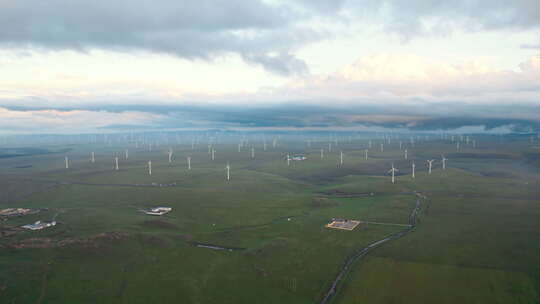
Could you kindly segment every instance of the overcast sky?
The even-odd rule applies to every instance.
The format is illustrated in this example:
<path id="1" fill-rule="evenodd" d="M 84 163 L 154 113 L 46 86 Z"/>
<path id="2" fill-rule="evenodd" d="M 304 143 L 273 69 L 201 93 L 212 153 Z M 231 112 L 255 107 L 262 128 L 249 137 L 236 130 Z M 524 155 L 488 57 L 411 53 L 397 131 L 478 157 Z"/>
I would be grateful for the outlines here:
<path id="1" fill-rule="evenodd" d="M 494 0 L 458 1 L 419 0 L 397 1 L 298 0 L 294 1 L 266 0 L 126 0 L 106 1 L 46 0 L 0 1 L 0 133 L 29 132 L 106 132 L 145 129 L 194 129 L 215 128 L 238 129 L 302 129 L 363 130 L 377 128 L 423 130 L 485 131 L 536 131 L 540 125 L 540 0 Z"/>

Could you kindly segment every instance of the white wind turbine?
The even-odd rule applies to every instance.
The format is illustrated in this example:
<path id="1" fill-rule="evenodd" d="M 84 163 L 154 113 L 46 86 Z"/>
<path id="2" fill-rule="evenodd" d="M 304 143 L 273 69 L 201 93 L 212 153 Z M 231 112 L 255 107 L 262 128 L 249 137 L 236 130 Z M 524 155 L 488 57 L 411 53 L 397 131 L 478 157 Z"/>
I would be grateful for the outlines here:
<path id="1" fill-rule="evenodd" d="M 343 151 L 340 151 L 340 166 L 343 166 Z"/>
<path id="2" fill-rule="evenodd" d="M 128 160 L 129 158 L 129 153 L 128 149 L 125 149 L 125 160 Z"/>
<path id="3" fill-rule="evenodd" d="M 93 152 L 91 152 L 91 162 L 94 163 L 95 163 L 95 153 Z"/>
<path id="4" fill-rule="evenodd" d="M 212 148 L 211 155 L 211 159 L 212 161 L 215 160 L 215 151 L 217 150 L 213 149 Z"/>
<path id="5" fill-rule="evenodd" d="M 396 183 L 395 182 L 395 172 L 398 172 L 399 170 L 395 168 L 393 162 L 392 164 L 392 168 L 387 172 L 392 174 L 392 184 Z"/>
<path id="6" fill-rule="evenodd" d="M 290 166 L 290 156 L 291 155 L 287 154 L 287 166 Z"/>
<path id="7" fill-rule="evenodd" d="M 380 151 L 383 152 L 384 152 L 384 145 L 382 142 L 380 145 Z"/>
<path id="8" fill-rule="evenodd" d="M 321 149 L 320 152 L 321 159 L 325 158 L 324 157 L 324 149 Z"/>
<path id="9" fill-rule="evenodd" d="M 188 170 L 191 170 L 191 156 L 188 156 L 187 159 Z"/>
<path id="10" fill-rule="evenodd" d="M 68 156 L 65 156 L 65 168 L 68 169 L 69 169 L 69 160 Z"/>
<path id="11" fill-rule="evenodd" d="M 230 167 L 229 162 L 227 162 L 226 169 L 227 173 L 226 178 L 227 176 L 227 181 L 231 180 L 230 179 Z"/>
<path id="12" fill-rule="evenodd" d="M 255 150 L 253 146 L 251 148 L 251 158 L 254 159 L 255 159 Z"/>
<path id="13" fill-rule="evenodd" d="M 119 169 L 118 160 L 118 156 L 115 156 L 115 170 L 118 171 Z"/>
<path id="14" fill-rule="evenodd" d="M 442 169 L 445 170 L 446 168 L 446 160 L 449 160 L 443 155 L 441 155 L 442 165 Z"/>
<path id="15" fill-rule="evenodd" d="M 404 151 L 404 159 L 407 160 L 408 158 L 408 151 L 406 148 Z"/>
<path id="16" fill-rule="evenodd" d="M 415 176 L 415 168 L 416 166 L 413 160 L 412 165 L 412 177 L 414 180 Z"/>
<path id="17" fill-rule="evenodd" d="M 435 160 L 433 159 L 431 160 L 427 160 L 428 166 L 428 174 L 431 174 L 432 170 L 432 164 Z"/>
<path id="18" fill-rule="evenodd" d="M 368 158 L 368 149 L 365 149 L 364 153 L 365 151 L 365 160 L 369 159 Z"/>
<path id="19" fill-rule="evenodd" d="M 152 175 L 152 162 L 150 159 L 148 162 L 148 174 L 151 175 Z"/>
<path id="20" fill-rule="evenodd" d="M 402 150 L 402 141 L 399 141 L 399 150 Z"/>
<path id="21" fill-rule="evenodd" d="M 170 163 L 172 162 L 172 158 L 173 154 L 172 148 L 170 148 L 168 152 L 168 162 Z"/>

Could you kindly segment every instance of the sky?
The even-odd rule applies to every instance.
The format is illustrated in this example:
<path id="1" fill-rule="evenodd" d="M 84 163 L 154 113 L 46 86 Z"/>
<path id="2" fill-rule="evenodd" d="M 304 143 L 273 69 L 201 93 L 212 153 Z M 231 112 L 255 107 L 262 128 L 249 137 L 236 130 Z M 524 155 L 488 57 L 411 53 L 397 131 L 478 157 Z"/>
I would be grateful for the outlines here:
<path id="1" fill-rule="evenodd" d="M 411 0 L 407 1 L 285 0 L 130 0 L 104 1 L 51 0 L 43 1 L 0 1 L 0 133 L 57 133 L 224 129 L 231 130 L 394 130 L 468 132 L 536 132 L 540 130 L 540 2 L 536 0 L 471 0 L 463 1 Z"/>

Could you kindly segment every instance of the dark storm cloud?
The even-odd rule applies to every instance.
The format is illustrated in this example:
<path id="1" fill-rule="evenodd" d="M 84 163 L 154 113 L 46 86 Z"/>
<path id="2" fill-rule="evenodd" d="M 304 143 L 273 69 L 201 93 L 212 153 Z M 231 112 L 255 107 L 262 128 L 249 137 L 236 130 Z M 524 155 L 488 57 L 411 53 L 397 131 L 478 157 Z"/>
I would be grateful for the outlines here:
<path id="1" fill-rule="evenodd" d="M 391 111 L 385 105 L 339 108 L 341 107 L 309 106 L 289 102 L 288 105 L 258 106 L 246 106 L 230 105 L 226 106 L 148 105 L 113 105 L 53 108 L 55 110 L 68 112 L 78 110 L 98 112 L 111 112 L 115 113 L 132 112 L 159 114 L 162 118 L 150 124 L 111 124 L 102 128 L 118 130 L 139 129 L 182 128 L 231 128 L 324 128 L 329 127 L 336 128 L 346 128 L 363 126 L 393 129 L 403 129 L 424 131 L 453 130 L 465 127 L 480 127 L 487 131 L 501 127 L 518 132 L 536 132 L 540 130 L 540 121 L 526 118 L 501 118 L 505 111 L 505 107 L 485 113 L 483 117 L 478 117 L 476 106 L 463 106 L 457 107 L 450 103 L 438 105 L 434 110 L 426 107 L 421 110 L 413 110 L 405 106 L 393 106 Z M 539 111 L 538 106 L 527 106 L 523 105 L 506 112 L 517 114 L 530 112 L 534 113 Z M 51 109 L 43 107 L 13 107 L 5 106 L 4 108 L 14 111 L 42 111 Z M 448 109 L 444 111 L 437 110 L 444 108 Z M 447 110 L 452 107 L 451 111 Z"/>
<path id="2" fill-rule="evenodd" d="M 70 49 L 83 51 L 95 48 L 110 49 L 122 51 L 145 51 L 166 53 L 189 59 L 210 59 L 224 54 L 235 53 L 250 61 L 282 74 L 305 72 L 305 64 L 291 54 L 293 48 L 308 41 L 319 39 L 321 35 L 309 29 L 296 27 L 295 22 L 299 17 L 294 11 L 284 6 L 271 5 L 255 0 L 229 0 L 173 1 L 127 0 L 111 1 L 99 0 L 89 1 L 53 0 L 47 1 L 4 1 L 0 3 L 0 47 L 40 47 L 50 49 Z"/>
<path id="3" fill-rule="evenodd" d="M 309 21 L 314 20 L 337 24 L 346 24 L 354 22 L 377 23 L 384 29 L 407 37 L 425 33 L 440 34 L 459 26 L 471 30 L 523 29 L 538 28 L 540 24 L 540 1 L 465 1 L 412 0 L 407 2 L 395 0 L 378 1 L 316 0 L 278 1 L 274 4 L 259 0 L 202 0 L 198 1 L 176 0 L 123 0 L 111 1 L 101 0 L 87 1 L 55 0 L 41 1 L 0 1 L 0 47 L 21 49 L 26 47 L 59 50 L 67 49 L 85 51 L 97 48 L 121 51 L 143 51 L 165 53 L 184 58 L 209 60 L 225 54 L 239 54 L 245 61 L 264 66 L 267 70 L 281 74 L 306 73 L 306 64 L 292 54 L 294 50 L 308 43 L 329 37 L 330 33 L 322 33 L 309 26 Z"/>

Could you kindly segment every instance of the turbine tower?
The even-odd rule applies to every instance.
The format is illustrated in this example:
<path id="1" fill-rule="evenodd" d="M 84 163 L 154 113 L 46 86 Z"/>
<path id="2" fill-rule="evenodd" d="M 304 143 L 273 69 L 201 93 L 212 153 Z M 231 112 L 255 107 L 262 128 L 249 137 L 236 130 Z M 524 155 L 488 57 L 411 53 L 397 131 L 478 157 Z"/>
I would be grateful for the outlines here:
<path id="1" fill-rule="evenodd" d="M 125 160 L 128 160 L 129 158 L 129 153 L 128 149 L 125 149 Z"/>
<path id="2" fill-rule="evenodd" d="M 255 150 L 253 146 L 251 148 L 251 158 L 254 159 L 255 157 Z"/>
<path id="3" fill-rule="evenodd" d="M 321 149 L 320 152 L 321 159 L 325 158 L 324 157 L 324 149 Z"/>
<path id="4" fill-rule="evenodd" d="M 191 158 L 189 155 L 187 158 L 188 170 L 191 170 Z"/>
<path id="5" fill-rule="evenodd" d="M 384 152 L 384 145 L 382 142 L 380 145 L 380 151 L 383 152 Z"/>
<path id="6" fill-rule="evenodd" d="M 343 151 L 340 151 L 340 166 L 343 166 Z"/>
<path id="7" fill-rule="evenodd" d="M 68 169 L 69 169 L 69 159 L 66 155 L 65 157 L 65 168 Z"/>
<path id="8" fill-rule="evenodd" d="M 212 149 L 211 158 L 212 162 L 215 158 L 215 149 Z"/>
<path id="9" fill-rule="evenodd" d="M 395 182 L 395 172 L 398 172 L 399 170 L 395 168 L 393 162 L 392 164 L 392 168 L 387 172 L 392 174 L 392 178 L 391 180 L 393 185 Z"/>
<path id="10" fill-rule="evenodd" d="M 94 163 L 95 163 L 95 153 L 93 152 L 91 152 L 91 162 Z"/>
<path id="11" fill-rule="evenodd" d="M 148 171 L 149 175 L 152 175 L 152 162 L 150 159 L 148 162 Z"/>
<path id="12" fill-rule="evenodd" d="M 290 166 L 290 156 L 291 155 L 287 154 L 287 166 Z"/>
<path id="13" fill-rule="evenodd" d="M 435 160 L 433 159 L 431 160 L 427 160 L 428 166 L 428 174 L 431 174 L 432 170 L 432 164 Z"/>
<path id="14" fill-rule="evenodd" d="M 408 158 L 408 151 L 406 148 L 404 151 L 404 159 L 407 160 Z"/>
<path id="15" fill-rule="evenodd" d="M 172 162 L 172 158 L 173 152 L 171 147 L 168 152 L 168 162 L 170 163 Z"/>
<path id="16" fill-rule="evenodd" d="M 227 181 L 231 180 L 230 179 L 230 166 L 228 161 L 226 166 L 227 176 Z"/>
<path id="17" fill-rule="evenodd" d="M 116 156 L 115 159 L 115 170 L 118 171 L 119 169 L 118 160 L 118 156 Z"/>
<path id="18" fill-rule="evenodd" d="M 368 158 L 368 149 L 365 149 L 364 153 L 365 151 L 365 160 L 369 159 Z"/>
<path id="19" fill-rule="evenodd" d="M 446 160 L 449 160 L 443 156 L 445 155 L 441 155 L 442 165 L 442 169 L 445 170 L 446 168 Z"/>
<path id="20" fill-rule="evenodd" d="M 414 162 L 412 162 L 412 177 L 414 180 L 415 176 L 415 168 L 416 166 Z"/>

